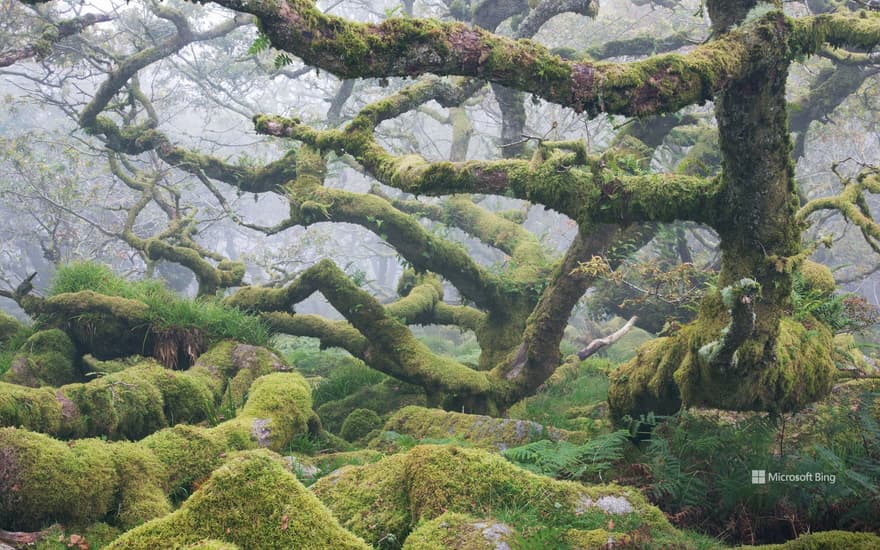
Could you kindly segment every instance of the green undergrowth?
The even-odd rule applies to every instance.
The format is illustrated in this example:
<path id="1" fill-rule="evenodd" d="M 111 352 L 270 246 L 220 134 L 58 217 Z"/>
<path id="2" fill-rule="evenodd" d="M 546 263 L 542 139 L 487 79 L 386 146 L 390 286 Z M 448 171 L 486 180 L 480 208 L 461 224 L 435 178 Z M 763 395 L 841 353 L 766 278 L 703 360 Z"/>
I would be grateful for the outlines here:
<path id="1" fill-rule="evenodd" d="M 35 333 L 34 328 L 22 326 L 18 330 L 10 334 L 8 338 L 4 341 L 0 341 L 0 377 L 9 369 L 14 358 L 23 344 Z"/>
<path id="2" fill-rule="evenodd" d="M 803 533 L 838 529 L 879 531 L 880 526 L 880 394 L 875 387 L 859 391 L 840 389 L 839 393 L 850 392 L 830 403 L 820 403 L 801 413 L 773 418 L 760 414 L 740 414 L 711 411 L 682 412 L 658 424 L 642 445 L 640 455 L 628 456 L 631 477 L 617 481 L 637 485 L 681 527 L 697 527 L 736 543 L 781 542 Z M 752 484 L 751 474 L 753 470 L 803 476 L 792 481 L 769 481 L 764 484 Z"/>
<path id="3" fill-rule="evenodd" d="M 536 394 L 523 400 L 511 407 L 508 415 L 512 418 L 527 419 L 541 424 L 563 429 L 584 431 L 591 433 L 603 433 L 611 430 L 605 418 L 607 408 L 605 404 L 609 382 L 607 373 L 616 365 L 607 359 L 597 358 L 590 358 L 586 361 L 567 363 L 560 367 Z"/>
<path id="4" fill-rule="evenodd" d="M 413 327 L 413 334 L 433 352 L 445 356 L 450 357 L 460 363 L 474 366 L 479 365 L 481 350 L 475 336 L 472 331 L 463 332 L 452 328 L 442 327 Z"/>
<path id="5" fill-rule="evenodd" d="M 319 340 L 315 338 L 291 336 L 287 335 L 277 335 L 274 340 L 274 348 L 291 364 L 296 365 L 297 370 L 307 377 L 327 377 L 341 366 L 356 363 L 362 363 L 340 348 L 321 349 Z"/>
<path id="6" fill-rule="evenodd" d="M 182 298 L 166 288 L 161 281 L 152 279 L 137 281 L 128 281 L 112 272 L 108 266 L 85 262 L 62 266 L 55 274 L 49 292 L 49 296 L 89 290 L 102 294 L 141 301 L 149 307 L 148 320 L 153 330 L 176 328 L 197 328 L 203 330 L 210 340 L 232 339 L 254 345 L 268 345 L 272 336 L 265 324 L 256 317 L 245 313 L 236 308 L 224 305 L 219 297 L 192 299 Z"/>
<path id="7" fill-rule="evenodd" d="M 348 358 L 349 360 L 339 362 L 331 372 L 318 384 L 313 393 L 313 398 L 316 409 L 326 403 L 343 399 L 354 394 L 365 387 L 378 384 L 389 377 L 375 370 L 370 368 L 360 361 L 353 358 Z"/>

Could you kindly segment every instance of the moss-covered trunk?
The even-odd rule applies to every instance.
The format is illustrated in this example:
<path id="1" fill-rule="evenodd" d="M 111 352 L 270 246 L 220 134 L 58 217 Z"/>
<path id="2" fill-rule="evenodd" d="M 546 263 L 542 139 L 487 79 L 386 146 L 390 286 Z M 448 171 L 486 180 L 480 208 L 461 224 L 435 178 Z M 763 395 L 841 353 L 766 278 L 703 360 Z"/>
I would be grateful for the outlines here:
<path id="1" fill-rule="evenodd" d="M 829 392 L 833 366 L 830 356 L 831 334 L 825 326 L 811 322 L 799 323 L 790 319 L 793 272 L 801 260 L 801 228 L 794 217 L 798 208 L 786 111 L 785 88 L 789 62 L 786 46 L 787 27 L 781 15 L 774 26 L 758 31 L 769 33 L 751 74 L 732 83 L 717 96 L 715 108 L 722 156 L 723 180 L 718 218 L 713 223 L 721 238 L 722 266 L 717 291 L 708 293 L 696 321 L 670 338 L 660 339 L 641 349 L 638 357 L 621 369 L 610 388 L 609 400 L 615 416 L 649 412 L 672 413 L 683 404 L 742 410 L 793 410 Z M 749 2 L 714 2 L 710 7 L 718 34 L 745 15 Z"/>

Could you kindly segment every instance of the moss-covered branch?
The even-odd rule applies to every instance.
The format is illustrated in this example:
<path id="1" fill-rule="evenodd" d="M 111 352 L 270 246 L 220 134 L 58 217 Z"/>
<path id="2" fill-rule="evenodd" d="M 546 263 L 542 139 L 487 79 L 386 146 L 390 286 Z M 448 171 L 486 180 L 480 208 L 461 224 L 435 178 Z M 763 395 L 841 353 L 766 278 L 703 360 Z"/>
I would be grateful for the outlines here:
<path id="1" fill-rule="evenodd" d="M 495 390 L 486 374 L 473 370 L 447 358 L 436 355 L 414 337 L 407 327 L 368 293 L 358 287 L 331 261 L 323 260 L 304 271 L 293 283 L 282 289 L 245 287 L 228 299 L 229 304 L 251 311 L 289 311 L 291 306 L 316 291 L 320 291 L 341 314 L 366 338 L 367 344 L 361 355 L 367 363 L 398 379 L 424 387 L 430 392 L 458 392 L 466 394 L 490 395 Z M 429 289 L 425 288 L 425 295 L 421 294 L 405 305 L 421 309 L 420 301 L 433 300 Z"/>
<path id="2" fill-rule="evenodd" d="M 33 57 L 43 58 L 50 54 L 54 45 L 65 38 L 79 33 L 84 29 L 94 24 L 112 20 L 108 15 L 90 13 L 78 17 L 49 24 L 42 32 L 39 39 L 33 43 L 25 46 L 0 52 L 0 67 L 7 67 L 19 61 Z"/>
<path id="3" fill-rule="evenodd" d="M 329 150 L 351 153 L 365 169 L 380 182 L 413 194 L 444 195 L 459 193 L 478 193 L 510 196 L 542 204 L 567 215 L 582 224 L 599 223 L 628 223 L 640 221 L 671 221 L 685 219 L 711 224 L 715 216 L 714 203 L 718 187 L 717 180 L 676 174 L 634 174 L 626 169 L 627 159 L 618 159 L 622 164 L 606 166 L 590 166 L 576 153 L 553 151 L 547 156 L 540 154 L 531 160 L 470 161 L 461 163 L 445 162 L 430 162 L 417 155 L 395 157 L 376 144 L 371 135 L 349 127 L 348 131 L 318 131 L 305 127 L 296 121 L 279 117 L 261 116 L 256 118 L 257 130 L 265 134 L 296 139 L 325 151 Z"/>
<path id="4" fill-rule="evenodd" d="M 38 529 L 50 521 L 87 523 L 107 518 L 124 529 L 171 512 L 169 495 L 178 490 L 188 491 L 224 462 L 226 452 L 264 447 L 279 451 L 295 436 L 306 433 L 313 415 L 309 387 L 299 374 L 277 373 L 259 378 L 251 387 L 248 400 L 237 417 L 210 428 L 181 425 L 159 431 L 136 443 L 120 442 L 112 443 L 96 439 L 84 439 L 69 443 L 22 429 L 0 427 L 0 515 L 0 526 L 16 529 Z"/>
<path id="5" fill-rule="evenodd" d="M 864 195 L 866 191 L 873 194 L 880 193 L 880 172 L 874 168 L 863 170 L 854 180 L 844 180 L 844 189 L 839 195 L 814 199 L 803 206 L 797 213 L 797 219 L 799 223 L 805 223 L 810 215 L 821 210 L 837 210 L 843 215 L 845 219 L 859 228 L 865 240 L 874 251 L 880 253 L 880 225 L 873 219 L 866 199 Z"/>
<path id="6" fill-rule="evenodd" d="M 767 21 L 733 32 L 721 39 L 699 46 L 688 54 L 656 56 L 644 61 L 627 64 L 600 64 L 563 60 L 542 46 L 527 40 L 516 41 L 462 24 L 416 19 L 390 19 L 378 24 L 360 24 L 322 13 L 309 0 L 218 0 L 217 4 L 257 16 L 273 46 L 299 56 L 306 63 L 345 78 L 367 77 L 412 76 L 426 73 L 472 76 L 538 95 L 549 101 L 583 112 L 603 112 L 641 116 L 654 113 L 676 111 L 685 106 L 708 100 L 729 81 L 747 76 L 756 70 L 767 42 L 783 38 L 778 32 L 764 32 L 774 26 Z"/>

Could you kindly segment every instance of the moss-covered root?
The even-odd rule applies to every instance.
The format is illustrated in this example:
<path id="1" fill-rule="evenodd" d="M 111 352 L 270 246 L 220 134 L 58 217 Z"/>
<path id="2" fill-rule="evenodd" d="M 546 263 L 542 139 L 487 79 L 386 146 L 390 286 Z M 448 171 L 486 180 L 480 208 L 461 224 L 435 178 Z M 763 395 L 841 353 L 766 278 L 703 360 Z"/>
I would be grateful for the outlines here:
<path id="1" fill-rule="evenodd" d="M 71 383 L 81 378 L 76 365 L 76 349 L 72 341 L 63 331 L 56 329 L 50 329 L 37 332 L 27 339 L 13 359 L 9 370 L 0 377 L 2 381 L 31 387 L 54 386 Z"/>
<path id="2" fill-rule="evenodd" d="M 827 531 L 823 532 L 803 535 L 796 539 L 782 544 L 755 546 L 749 548 L 764 550 L 850 550 L 854 549 L 863 550 L 880 550 L 880 537 L 871 533 L 861 533 L 842 531 Z"/>
<path id="3" fill-rule="evenodd" d="M 402 550 L 443 550 L 451 548 L 466 550 L 495 550 L 499 548 L 509 548 L 516 542 L 515 530 L 505 523 L 493 520 L 487 520 L 459 513 L 446 513 L 421 525 L 408 536 Z"/>
<path id="4" fill-rule="evenodd" d="M 635 490 L 612 485 L 589 487 L 574 482 L 558 481 L 522 470 L 492 452 L 471 448 L 426 445 L 415 447 L 407 453 L 394 455 L 374 464 L 347 467 L 319 480 L 312 487 L 315 493 L 331 510 L 344 526 L 373 544 L 392 534 L 400 542 L 418 523 L 436 518 L 448 511 L 487 517 L 503 513 L 507 515 L 527 514 L 532 522 L 539 518 L 553 518 L 546 526 L 560 536 L 567 529 L 598 529 L 614 525 L 614 533 L 625 533 L 638 529 L 654 535 L 675 533 L 673 529 L 660 511 L 652 506 Z M 523 516 L 511 518 L 512 525 L 530 520 Z"/>
<path id="5" fill-rule="evenodd" d="M 385 423 L 384 430 L 410 436 L 417 440 L 429 438 L 436 439 L 456 439 L 481 447 L 486 447 L 501 450 L 522 445 L 538 439 L 567 440 L 581 441 L 585 434 L 552 428 L 547 428 L 537 423 L 526 420 L 495 418 L 487 416 L 466 414 L 413 406 L 407 406 L 396 413 Z"/>
<path id="6" fill-rule="evenodd" d="M 834 371 L 832 334 L 827 327 L 810 318 L 801 323 L 788 318 L 781 319 L 773 351 L 770 355 L 757 343 L 749 340 L 736 351 L 740 364 L 751 365 L 748 370 L 736 367 L 725 369 L 711 368 L 703 351 L 715 341 L 722 328 L 721 322 L 707 322 L 699 318 L 673 336 L 652 341 L 641 348 L 635 358 L 623 366 L 612 376 L 608 399 L 612 416 L 618 419 L 626 415 L 634 417 L 650 412 L 657 414 L 672 414 L 683 405 L 747 411 L 791 412 L 827 396 L 832 386 Z"/>
<path id="7" fill-rule="evenodd" d="M 68 384 L 59 388 L 29 388 L 0 382 L 0 426 L 16 426 L 62 438 L 103 437 L 111 439 L 138 439 L 175 423 L 196 423 L 212 418 L 222 398 L 235 407 L 241 406 L 251 384 L 256 377 L 288 368 L 282 360 L 266 349 L 228 341 L 215 346 L 201 357 L 193 367 L 184 372 L 168 370 L 151 359 L 85 383 Z M 60 330 L 38 332 L 34 337 L 55 331 L 66 338 Z M 31 352 L 30 357 L 45 357 Z"/>
<path id="8" fill-rule="evenodd" d="M 252 385 L 249 398 L 238 417 L 211 428 L 180 425 L 159 431 L 137 443 L 122 442 L 110 443 L 97 439 L 84 439 L 65 443 L 43 435 L 16 428 L 0 428 L 0 528 L 19 530 L 36 530 L 54 521 L 86 523 L 104 518 L 117 525 L 128 527 L 170 512 L 168 494 L 184 494 L 224 461 L 227 452 L 244 449 L 267 448 L 280 451 L 296 436 L 306 432 L 313 414 L 309 387 L 301 375 L 292 373 L 275 373 L 260 378 Z"/>
<path id="9" fill-rule="evenodd" d="M 334 550 L 369 548 L 363 541 L 345 530 L 323 505 L 285 467 L 282 459 L 267 451 L 252 451 L 235 455 L 213 473 L 209 479 L 173 514 L 151 521 L 124 534 L 109 546 L 107 550 L 152 550 L 158 548 L 239 548 L 243 550 L 295 549 Z"/>

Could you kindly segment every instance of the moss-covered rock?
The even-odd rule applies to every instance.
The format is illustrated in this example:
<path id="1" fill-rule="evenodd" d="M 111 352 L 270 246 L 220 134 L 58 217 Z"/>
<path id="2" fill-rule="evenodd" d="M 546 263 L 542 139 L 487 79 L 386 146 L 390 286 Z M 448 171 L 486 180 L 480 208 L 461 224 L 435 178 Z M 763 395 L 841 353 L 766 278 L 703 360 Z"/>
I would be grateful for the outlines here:
<path id="1" fill-rule="evenodd" d="M 237 454 L 215 471 L 207 481 L 174 513 L 147 523 L 124 534 L 107 548 L 114 550 L 128 550 L 164 548 L 230 548 L 223 543 L 232 543 L 243 550 L 284 549 L 369 549 L 364 542 L 345 530 L 321 503 L 285 468 L 280 458 L 264 450 Z"/>
<path id="2" fill-rule="evenodd" d="M 26 341 L 14 358 L 9 369 L 2 377 L 2 381 L 31 387 L 50 386 L 56 386 L 71 383 L 81 378 L 76 365 L 77 356 L 75 347 L 72 341 L 63 331 L 56 329 L 50 329 L 37 332 Z"/>
<path id="3" fill-rule="evenodd" d="M 828 531 L 818 533 L 806 534 L 783 544 L 764 545 L 751 548 L 766 550 L 876 550 L 880 549 L 880 537 L 871 533 L 861 533 L 841 531 Z"/>
<path id="4" fill-rule="evenodd" d="M 430 439 L 453 439 L 463 441 L 481 447 L 489 447 L 501 450 L 522 445 L 539 439 L 566 440 L 580 442 L 583 438 L 583 434 L 543 426 L 532 421 L 489 417 L 489 416 L 459 413 L 413 406 L 409 406 L 402 409 L 390 417 L 383 429 L 412 437 L 417 440 Z"/>
<path id="5" fill-rule="evenodd" d="M 7 342 L 17 333 L 25 327 L 13 317 L 1 311 L 0 312 L 0 346 L 4 345 Z"/>
<path id="6" fill-rule="evenodd" d="M 456 513 L 446 513 L 417 527 L 407 538 L 403 550 L 443 550 L 451 548 L 463 550 L 497 550 L 501 548 L 510 548 L 516 537 L 514 529 L 502 522 L 477 518 L 469 515 Z"/>
<path id="7" fill-rule="evenodd" d="M 416 447 L 404 454 L 393 455 L 374 464 L 345 467 L 317 481 L 312 487 L 316 495 L 329 507 L 344 526 L 373 544 L 390 535 L 401 541 L 419 522 L 433 520 L 448 511 L 482 517 L 493 517 L 496 513 L 527 514 L 533 519 L 537 518 L 560 537 L 568 529 L 589 529 L 606 528 L 612 518 L 616 534 L 640 529 L 652 534 L 675 533 L 661 511 L 649 505 L 637 490 L 612 485 L 588 487 L 574 482 L 558 481 L 522 470 L 493 453 L 475 448 L 426 445 Z"/>
<path id="8" fill-rule="evenodd" d="M 257 377 L 274 372 L 283 372 L 293 370 L 279 356 L 265 348 L 226 340 L 216 344 L 198 358 L 194 366 L 200 369 L 207 369 L 211 374 L 218 375 L 220 379 L 227 383 L 223 398 L 223 402 L 235 407 L 239 407 L 244 403 L 251 384 Z"/>
<path id="9" fill-rule="evenodd" d="M 25 430 L 13 428 L 0 428 L 0 528 L 36 530 L 50 521 L 85 523 L 106 517 L 113 523 L 126 527 L 170 512 L 169 495 L 188 494 L 197 483 L 225 461 L 228 451 L 266 447 L 279 452 L 295 437 L 306 432 L 312 413 L 308 386 L 299 374 L 291 373 L 275 373 L 255 380 L 248 401 L 238 417 L 211 428 L 181 425 L 159 431 L 136 443 L 83 439 L 67 443 Z"/>
<path id="10" fill-rule="evenodd" d="M 54 390 L 47 388 L 35 389 L 0 383 L 0 426 L 16 426 L 64 438 L 103 436 L 110 439 L 137 439 L 176 423 L 197 423 L 213 418 L 222 399 L 229 399 L 239 407 L 255 378 L 271 372 L 289 370 L 288 366 L 269 350 L 229 341 L 218 344 L 187 371 L 175 371 L 165 368 L 152 359 L 145 359 L 133 366 L 125 366 L 129 361 L 99 361 L 91 358 L 91 363 L 103 366 L 113 363 L 108 369 L 115 371 L 86 383 L 69 384 Z M 297 395 L 302 397 L 302 388 L 297 384 Z M 235 397 L 228 397 L 233 386 Z M 229 376 L 233 380 L 226 386 Z"/>
<path id="11" fill-rule="evenodd" d="M 348 415 L 343 423 L 340 434 L 343 438 L 350 442 L 356 441 L 368 435 L 369 433 L 382 427 L 383 422 L 380 416 L 375 412 L 369 409 L 360 408 L 353 411 Z"/>

